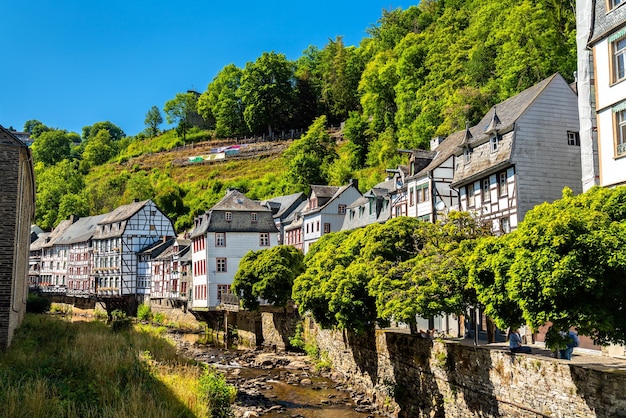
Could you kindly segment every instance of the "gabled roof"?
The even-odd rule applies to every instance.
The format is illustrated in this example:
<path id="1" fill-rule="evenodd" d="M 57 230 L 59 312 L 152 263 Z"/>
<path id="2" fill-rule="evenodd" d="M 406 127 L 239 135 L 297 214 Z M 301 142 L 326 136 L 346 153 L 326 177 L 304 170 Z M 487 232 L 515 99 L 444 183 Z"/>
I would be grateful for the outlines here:
<path id="1" fill-rule="evenodd" d="M 281 218 L 286 215 L 290 214 L 293 209 L 302 202 L 306 200 L 305 194 L 301 192 L 293 194 L 284 196 L 280 196 L 265 200 L 260 203 L 265 206 L 266 206 L 272 210 L 274 218 Z"/>
<path id="2" fill-rule="evenodd" d="M 272 216 L 272 210 L 250 199 L 240 192 L 236 190 L 229 190 L 223 199 L 206 212 L 198 216 L 194 220 L 194 228 L 191 234 L 192 238 L 203 235 L 210 231 L 219 232 L 278 232 Z M 249 214 L 257 212 L 257 221 L 252 223 Z M 233 215 L 231 220 L 226 220 L 225 216 L 225 212 L 229 212 Z"/>
<path id="3" fill-rule="evenodd" d="M 445 161 L 457 153 L 459 148 L 463 143 L 466 137 L 466 130 L 462 130 L 454 133 L 445 138 L 437 147 L 435 151 L 436 155 L 427 166 L 414 175 L 409 177 L 409 179 L 413 179 L 425 176 L 431 171 L 437 168 Z"/>
<path id="4" fill-rule="evenodd" d="M 86 242 L 91 239 L 96 231 L 97 224 L 107 216 L 107 214 L 93 216 L 80 218 L 68 227 L 56 241 L 56 244 L 73 244 L 81 242 Z"/>
<path id="5" fill-rule="evenodd" d="M 106 217 L 99 222 L 99 224 L 107 224 L 124 221 L 129 219 L 145 206 L 151 200 L 146 200 L 140 201 L 133 202 L 129 204 L 120 206 L 108 213 Z"/>
<path id="6" fill-rule="evenodd" d="M 60 222 L 57 226 L 50 234 L 46 239 L 46 243 L 41 247 L 52 247 L 63 234 L 72 224 L 74 221 L 73 217 L 72 219 L 64 220 Z"/>
<path id="7" fill-rule="evenodd" d="M 13 145 L 21 146 L 27 148 L 27 145 L 22 141 L 13 133 L 0 125 L 0 144 Z"/>
<path id="8" fill-rule="evenodd" d="M 514 96 L 502 102 L 491 108 L 478 124 L 470 129 L 473 138 L 468 145 L 475 146 L 488 140 L 493 134 L 493 129 L 497 127 L 497 131 L 503 133 L 512 130 L 515 123 L 554 79 L 558 77 L 562 79 L 560 74 L 556 73 Z M 497 116 L 495 115 L 497 106 Z"/>
<path id="9" fill-rule="evenodd" d="M 160 240 L 146 247 L 137 253 L 139 255 L 148 255 L 152 259 L 154 259 L 162 253 L 173 245 L 174 238 L 170 238 L 165 240 Z"/>
<path id="10" fill-rule="evenodd" d="M 311 195 L 315 195 L 318 198 L 332 198 L 337 192 L 341 187 L 339 186 L 316 185 L 315 185 L 311 185 Z"/>
<path id="11" fill-rule="evenodd" d="M 41 249 L 46 246 L 49 237 L 51 233 L 49 232 L 43 232 L 38 235 L 37 239 L 30 244 L 30 251 L 36 251 Z"/>
<path id="12" fill-rule="evenodd" d="M 228 190 L 224 198 L 223 198 L 211 208 L 211 211 L 240 211 L 271 212 L 271 209 L 261 205 L 261 204 L 248 198 L 242 193 L 237 190 Z"/>
<path id="13" fill-rule="evenodd" d="M 322 211 L 325 207 L 329 206 L 332 202 L 344 193 L 347 189 L 354 187 L 357 192 L 361 195 L 357 188 L 352 181 L 348 184 L 343 186 L 317 186 L 311 185 L 312 190 L 311 194 L 312 196 L 315 190 L 324 193 L 323 197 L 329 197 L 328 194 L 333 190 L 335 190 L 328 201 L 321 205 L 304 211 L 303 215 L 311 214 Z M 318 199 L 321 195 L 316 193 L 315 195 Z"/>

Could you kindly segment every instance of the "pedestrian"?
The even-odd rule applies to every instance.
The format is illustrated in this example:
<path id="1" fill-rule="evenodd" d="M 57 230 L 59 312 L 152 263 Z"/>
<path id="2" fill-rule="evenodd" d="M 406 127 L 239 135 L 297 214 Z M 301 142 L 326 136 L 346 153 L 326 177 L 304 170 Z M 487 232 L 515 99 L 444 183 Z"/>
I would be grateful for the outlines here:
<path id="1" fill-rule="evenodd" d="M 571 358 L 574 348 L 579 346 L 579 340 L 577 335 L 575 331 L 570 330 L 566 333 L 562 332 L 562 336 L 567 340 L 567 344 L 565 349 L 560 349 L 560 358 L 563 359 L 571 360 Z"/>
<path id="2" fill-rule="evenodd" d="M 512 353 L 519 353 L 532 354 L 532 348 L 527 346 L 522 345 L 522 340 L 518 329 L 514 330 L 511 330 L 509 334 L 509 343 L 510 349 Z"/>

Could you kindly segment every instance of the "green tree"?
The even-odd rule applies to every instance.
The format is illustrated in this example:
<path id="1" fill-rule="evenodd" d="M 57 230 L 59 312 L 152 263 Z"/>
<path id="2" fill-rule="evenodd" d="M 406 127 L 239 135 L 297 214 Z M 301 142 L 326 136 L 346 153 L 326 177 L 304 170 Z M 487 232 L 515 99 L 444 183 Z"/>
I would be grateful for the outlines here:
<path id="1" fill-rule="evenodd" d="M 249 252 L 240 261 L 239 268 L 233 280 L 234 293 L 240 295 L 243 308 L 255 311 L 259 306 L 259 299 L 264 299 L 276 306 L 286 306 L 291 297 L 294 279 L 304 271 L 304 254 L 299 250 L 291 246 L 281 245 L 269 249 Z"/>
<path id="2" fill-rule="evenodd" d="M 110 135 L 110 131 L 106 129 L 100 129 L 97 133 L 91 132 L 92 136 L 90 136 L 84 147 L 82 157 L 88 168 L 105 163 L 116 154 L 115 149 L 112 144 L 112 140 Z"/>
<path id="3" fill-rule="evenodd" d="M 554 331 L 567 330 L 571 326 L 576 326 L 580 334 L 591 336 L 597 343 L 604 344 L 610 342 L 626 344 L 626 313 L 624 307 L 626 296 L 626 284 L 623 279 L 626 275 L 626 186 L 613 189 L 594 188 L 584 194 L 573 196 L 570 190 L 565 189 L 563 198 L 550 204 L 544 203 L 529 211 L 518 228 L 512 243 L 515 258 L 509 270 L 510 280 L 505 284 L 511 298 L 518 303 L 525 321 L 536 329 L 548 322 L 552 322 Z"/>
<path id="4" fill-rule="evenodd" d="M 146 127 L 145 131 L 147 136 L 150 138 L 157 136 L 160 132 L 159 125 L 163 124 L 163 118 L 159 109 L 157 106 L 152 106 L 146 114 L 145 118 L 144 123 Z"/>
<path id="5" fill-rule="evenodd" d="M 127 136 L 122 129 L 116 125 L 108 121 L 104 121 L 102 122 L 97 122 L 90 126 L 85 126 L 82 130 L 82 137 L 84 141 L 88 141 L 92 138 L 98 135 L 101 130 L 108 131 L 111 142 L 117 142 Z"/>
<path id="6" fill-rule="evenodd" d="M 84 179 L 78 168 L 78 163 L 64 160 L 52 166 L 46 166 L 40 162 L 36 164 L 35 169 L 37 179 L 36 212 L 35 218 L 38 225 L 44 229 L 49 229 L 56 226 L 60 222 L 69 214 L 75 214 L 82 215 L 86 214 L 79 196 L 84 187 Z"/>
<path id="7" fill-rule="evenodd" d="M 271 137 L 275 129 L 286 128 L 291 116 L 290 110 L 293 106 L 294 94 L 294 64 L 286 59 L 283 54 L 271 53 L 264 52 L 255 62 L 247 62 L 241 78 L 241 85 L 238 94 L 244 107 L 244 119 L 251 132 L 267 131 Z"/>
<path id="8" fill-rule="evenodd" d="M 227 137 L 248 131 L 243 116 L 243 105 L 240 98 L 236 95 L 241 84 L 242 70 L 237 67 L 233 64 L 229 64 L 221 70 L 209 85 L 204 93 L 199 97 L 197 105 L 199 114 L 203 117 L 205 121 L 213 121 L 215 128 L 215 135 L 219 137 Z"/>
<path id="9" fill-rule="evenodd" d="M 189 120 L 191 114 L 197 112 L 197 96 L 190 92 L 185 93 L 177 93 L 174 99 L 169 100 L 165 103 L 164 110 L 168 124 L 177 124 L 177 131 L 182 137 L 184 143 L 186 140 L 186 133 L 190 126 Z"/>
<path id="10" fill-rule="evenodd" d="M 41 122 L 37 120 L 29 120 L 24 123 L 24 132 L 27 132 L 34 138 L 38 137 L 42 132 L 48 131 L 53 129 L 48 127 Z"/>
<path id="11" fill-rule="evenodd" d="M 312 184 L 327 184 L 328 178 L 328 170 L 332 162 L 337 156 L 335 149 L 335 143 L 328 133 L 326 126 L 326 116 L 320 116 L 313 123 L 303 137 L 293 142 L 285 153 L 289 170 L 288 175 L 293 182 L 300 185 L 304 188 Z"/>
<path id="12" fill-rule="evenodd" d="M 72 142 L 71 137 L 67 131 L 61 130 L 51 130 L 47 131 L 44 131 L 39 134 L 32 146 L 33 157 L 35 162 L 41 162 L 46 165 L 51 166 L 56 164 L 70 157 L 70 146 Z"/>

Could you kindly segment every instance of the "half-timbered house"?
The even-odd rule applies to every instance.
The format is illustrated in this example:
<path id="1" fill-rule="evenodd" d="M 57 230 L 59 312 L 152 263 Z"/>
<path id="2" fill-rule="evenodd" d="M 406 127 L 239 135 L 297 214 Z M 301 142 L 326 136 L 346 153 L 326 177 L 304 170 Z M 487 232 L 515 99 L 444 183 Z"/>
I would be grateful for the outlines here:
<path id="1" fill-rule="evenodd" d="M 562 196 L 562 188 L 569 187 L 576 193 L 581 192 L 581 160 L 579 144 L 576 140 L 579 127 L 577 98 L 571 87 L 560 74 L 555 74 L 526 90 L 493 107 L 476 126 L 468 128 L 463 142 L 456 152 L 456 162 L 452 186 L 460 192 L 460 209 L 477 213 L 485 222 L 490 222 L 495 233 L 505 233 L 516 228 L 528 210 L 541 203 L 558 199 Z"/>
<path id="2" fill-rule="evenodd" d="M 139 252 L 166 237 L 175 237 L 172 221 L 150 200 L 136 202 L 121 206 L 106 215 L 97 225 L 96 231 L 93 237 L 93 261 L 92 270 L 96 287 L 101 290 L 106 289 L 108 295 L 119 296 L 138 295 L 138 272 Z M 139 304 L 144 301 L 138 300 Z"/>

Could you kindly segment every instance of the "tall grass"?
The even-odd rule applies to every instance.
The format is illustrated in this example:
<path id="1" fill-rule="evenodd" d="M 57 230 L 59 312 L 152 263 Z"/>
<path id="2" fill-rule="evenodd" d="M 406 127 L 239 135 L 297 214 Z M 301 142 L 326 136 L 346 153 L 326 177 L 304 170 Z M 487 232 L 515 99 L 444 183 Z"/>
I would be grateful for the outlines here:
<path id="1" fill-rule="evenodd" d="M 194 362 L 179 357 L 173 345 L 162 336 L 164 330 L 147 326 L 114 333 L 102 322 L 85 322 L 73 323 L 45 315 L 27 314 L 23 324 L 19 329 L 10 348 L 0 355 L 0 417 L 109 417 L 113 418 L 158 417 L 207 417 L 212 415 L 206 396 L 201 389 L 201 379 L 205 369 Z"/>

